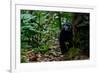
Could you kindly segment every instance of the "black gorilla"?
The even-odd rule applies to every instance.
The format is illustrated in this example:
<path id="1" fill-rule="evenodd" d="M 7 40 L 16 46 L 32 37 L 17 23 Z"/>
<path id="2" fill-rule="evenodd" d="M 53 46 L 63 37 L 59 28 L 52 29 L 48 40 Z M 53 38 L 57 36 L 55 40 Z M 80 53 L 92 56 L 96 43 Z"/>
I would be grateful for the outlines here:
<path id="1" fill-rule="evenodd" d="M 64 24 L 61 30 L 59 38 L 59 42 L 61 50 L 61 53 L 64 54 L 67 52 L 68 52 L 69 48 L 71 48 L 73 46 L 72 43 L 72 29 L 71 24 L 67 23 L 65 24 Z"/>

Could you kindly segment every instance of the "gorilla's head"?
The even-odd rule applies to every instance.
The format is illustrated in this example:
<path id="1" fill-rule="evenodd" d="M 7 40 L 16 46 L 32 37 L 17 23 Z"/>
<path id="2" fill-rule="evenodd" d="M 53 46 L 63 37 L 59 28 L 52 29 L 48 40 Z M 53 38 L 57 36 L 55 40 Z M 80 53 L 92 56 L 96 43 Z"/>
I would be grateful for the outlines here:
<path id="1" fill-rule="evenodd" d="M 72 27 L 70 23 L 64 23 L 63 25 L 63 29 L 66 31 L 71 31 Z"/>

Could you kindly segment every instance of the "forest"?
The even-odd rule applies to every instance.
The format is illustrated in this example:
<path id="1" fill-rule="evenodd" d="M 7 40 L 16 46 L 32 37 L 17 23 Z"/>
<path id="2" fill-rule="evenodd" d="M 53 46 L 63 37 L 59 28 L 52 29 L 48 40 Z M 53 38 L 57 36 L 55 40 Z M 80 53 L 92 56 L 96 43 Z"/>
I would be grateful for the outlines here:
<path id="1" fill-rule="evenodd" d="M 20 49 L 21 53 L 21 63 L 38 62 L 44 62 L 57 61 L 61 61 L 78 60 L 86 60 L 90 58 L 90 55 L 89 50 L 90 52 L 89 45 L 89 13 L 83 13 L 73 12 L 53 11 L 29 10 L 20 10 L 20 25 L 21 29 L 20 30 L 21 37 L 20 39 L 21 45 Z"/>

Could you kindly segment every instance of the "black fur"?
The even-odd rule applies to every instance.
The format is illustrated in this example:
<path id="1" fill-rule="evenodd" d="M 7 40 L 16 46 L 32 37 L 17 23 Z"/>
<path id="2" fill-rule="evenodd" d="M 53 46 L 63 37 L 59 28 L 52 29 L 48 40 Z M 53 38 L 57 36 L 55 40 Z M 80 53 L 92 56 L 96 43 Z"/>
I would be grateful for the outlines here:
<path id="1" fill-rule="evenodd" d="M 61 30 L 59 40 L 61 51 L 62 54 L 66 54 L 64 53 L 68 52 L 69 48 L 73 47 L 72 46 L 72 42 L 71 44 L 72 40 L 72 29 L 71 25 L 65 24 L 64 24 Z"/>

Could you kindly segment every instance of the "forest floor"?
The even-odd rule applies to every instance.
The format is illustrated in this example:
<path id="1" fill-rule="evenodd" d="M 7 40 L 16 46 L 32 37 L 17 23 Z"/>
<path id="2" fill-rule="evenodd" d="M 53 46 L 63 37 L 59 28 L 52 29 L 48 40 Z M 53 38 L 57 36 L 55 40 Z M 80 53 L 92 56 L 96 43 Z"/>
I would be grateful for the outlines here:
<path id="1" fill-rule="evenodd" d="M 64 55 L 62 55 L 60 50 L 59 46 L 53 46 L 49 48 L 48 51 L 43 54 L 44 53 L 37 52 L 39 53 L 35 53 L 31 51 L 29 51 L 28 50 L 27 55 L 29 62 L 35 61 L 38 62 L 48 61 L 46 62 L 51 61 L 64 61 Z"/>
<path id="2" fill-rule="evenodd" d="M 24 62 L 44 62 L 57 61 L 63 61 L 76 60 L 84 60 L 89 59 L 86 55 L 80 54 L 79 50 L 74 48 L 74 49 L 69 50 L 68 53 L 67 53 L 63 55 L 62 56 L 60 48 L 58 44 L 58 43 L 49 48 L 47 52 L 43 53 L 37 52 L 39 53 L 34 53 L 32 50 L 24 52 L 26 54 L 23 54 L 23 57 L 21 54 L 22 59 L 20 60 L 25 59 Z"/>

